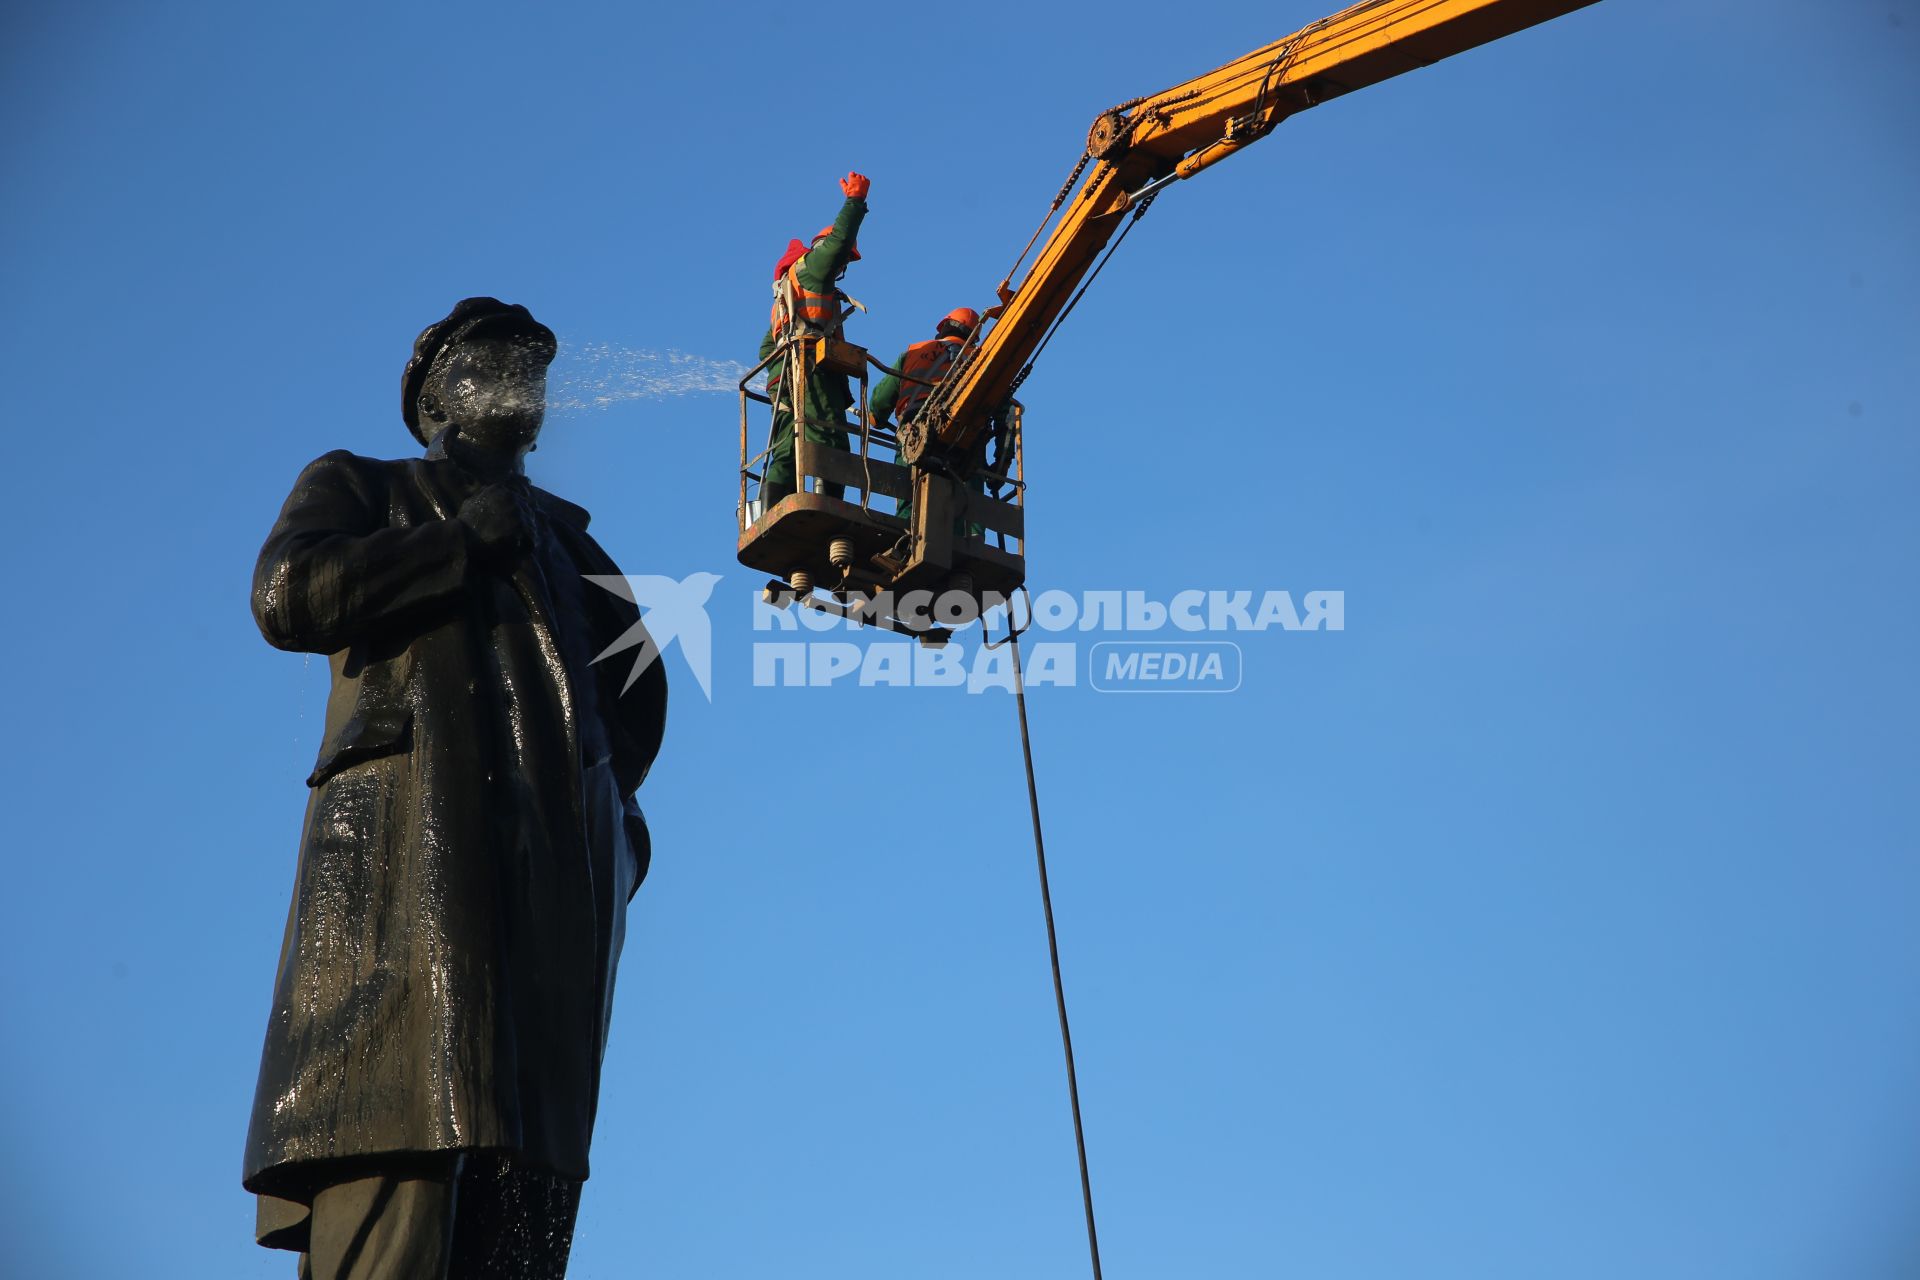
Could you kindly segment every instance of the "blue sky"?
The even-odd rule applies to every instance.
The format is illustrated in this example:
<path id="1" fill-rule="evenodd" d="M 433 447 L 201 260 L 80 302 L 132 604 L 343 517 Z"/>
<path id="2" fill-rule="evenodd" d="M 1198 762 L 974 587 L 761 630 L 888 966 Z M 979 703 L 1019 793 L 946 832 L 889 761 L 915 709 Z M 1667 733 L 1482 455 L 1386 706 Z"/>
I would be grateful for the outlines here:
<path id="1" fill-rule="evenodd" d="M 1245 636 L 1246 680 L 1233 696 L 1144 699 L 1042 689 L 1031 707 L 1106 1263 L 1111 1276 L 1881 1278 L 1920 1270 L 1920 959 L 1913 563 L 1920 546 L 1920 5 L 1612 1 L 1316 110 L 1157 203 L 1026 385 L 1035 588 L 1344 590 L 1346 630 Z M 576 352 L 588 344 L 751 361 L 779 249 L 831 218 L 847 168 L 873 176 L 857 336 L 888 357 L 958 303 L 982 304 L 1068 170 L 1098 109 L 1173 84 L 1324 14 L 1282 5 L 912 8 L 49 6 L 0 18 L 0 262 L 13 481 L 6 506 L 8 891 L 0 899 L 6 1053 L 0 1056 L 0 1261 L 17 1276 L 283 1277 L 291 1258 L 255 1248 L 237 1166 L 326 685 L 325 663 L 269 650 L 246 613 L 251 561 L 299 467 L 327 449 L 405 453 L 395 388 L 413 334 L 468 293 L 525 302 Z M 719 572 L 711 704 L 679 665 L 667 745 L 644 795 L 658 854 L 631 925 L 574 1276 L 1060 1277 L 1086 1265 L 1010 699 L 938 689 L 751 687 L 750 573 L 732 562 L 734 402 L 709 392 L 555 414 L 533 464 L 539 482 L 593 509 L 598 537 L 630 573 Z"/>

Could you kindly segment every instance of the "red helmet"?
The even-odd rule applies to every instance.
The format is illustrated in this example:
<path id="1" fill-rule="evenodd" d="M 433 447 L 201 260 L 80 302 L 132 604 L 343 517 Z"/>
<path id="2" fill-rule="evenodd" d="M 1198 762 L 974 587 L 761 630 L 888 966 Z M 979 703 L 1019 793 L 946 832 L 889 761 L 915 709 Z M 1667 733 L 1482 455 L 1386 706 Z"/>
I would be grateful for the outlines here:
<path id="1" fill-rule="evenodd" d="M 830 225 L 821 229 L 813 238 L 813 243 L 817 243 L 821 239 L 833 232 L 834 227 Z M 861 256 L 856 243 L 849 245 L 849 260 L 860 260 Z"/>
<path id="2" fill-rule="evenodd" d="M 954 332 L 961 336 L 969 335 L 978 327 L 981 317 L 973 308 L 959 307 L 948 313 L 936 326 L 936 335 L 948 332 Z"/>

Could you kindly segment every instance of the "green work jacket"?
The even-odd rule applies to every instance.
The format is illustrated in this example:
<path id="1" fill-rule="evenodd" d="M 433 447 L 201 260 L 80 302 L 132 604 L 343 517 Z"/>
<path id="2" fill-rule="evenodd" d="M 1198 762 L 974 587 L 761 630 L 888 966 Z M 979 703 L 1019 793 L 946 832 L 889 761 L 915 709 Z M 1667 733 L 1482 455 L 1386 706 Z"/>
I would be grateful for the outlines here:
<path id="1" fill-rule="evenodd" d="M 844 202 L 828 235 L 817 242 L 798 262 L 799 281 L 809 292 L 829 293 L 848 262 L 867 208 L 864 199 L 849 198 Z M 855 401 L 850 381 L 845 375 L 817 373 L 807 381 L 806 414 L 809 424 L 840 423 Z M 776 349 L 776 331 L 769 325 L 760 346 L 759 359 L 764 360 Z M 777 386 L 784 369 L 784 359 L 774 361 L 767 370 L 769 386 Z"/>

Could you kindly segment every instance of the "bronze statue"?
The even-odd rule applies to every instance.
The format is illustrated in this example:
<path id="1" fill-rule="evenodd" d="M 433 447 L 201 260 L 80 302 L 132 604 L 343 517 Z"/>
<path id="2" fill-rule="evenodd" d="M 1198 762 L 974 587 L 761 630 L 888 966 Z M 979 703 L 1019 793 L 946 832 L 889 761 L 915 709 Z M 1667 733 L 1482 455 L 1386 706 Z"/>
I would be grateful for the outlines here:
<path id="1" fill-rule="evenodd" d="M 636 606 L 584 578 L 621 572 L 587 533 L 588 512 L 526 482 L 521 464 L 541 429 L 554 336 L 522 307 L 471 297 L 420 335 L 403 376 L 402 415 L 427 455 L 391 462 L 329 452 L 303 471 L 260 555 L 253 582 L 253 614 L 270 644 L 330 656 L 332 684 L 245 1153 L 244 1185 L 258 1196 L 260 1243 L 302 1252 L 301 1275 L 316 1280 L 563 1276 L 588 1155 L 627 903 L 647 871 L 651 845 L 634 795 L 656 755 L 664 725 L 667 683 L 656 659 L 625 693 L 630 664 L 593 660 L 639 621 Z"/>

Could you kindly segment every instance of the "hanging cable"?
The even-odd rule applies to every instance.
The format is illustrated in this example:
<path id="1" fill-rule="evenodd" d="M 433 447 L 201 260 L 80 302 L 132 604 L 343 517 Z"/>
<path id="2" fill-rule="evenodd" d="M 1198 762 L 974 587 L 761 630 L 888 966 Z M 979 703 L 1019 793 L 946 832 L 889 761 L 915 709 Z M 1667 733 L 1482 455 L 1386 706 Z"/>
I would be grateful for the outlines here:
<path id="1" fill-rule="evenodd" d="M 1011 649 L 1014 684 L 1040 891 L 1047 935 L 1053 987 L 1065 1061 L 1093 1280 L 1103 1280 L 1069 1018 L 1067 1012 L 1037 792 L 1021 662 L 1019 639 L 1025 627 L 1015 628 L 1011 601 L 1007 602 L 1009 634 L 1000 641 L 987 643 L 988 649 L 1006 645 Z M 1032 616 L 1029 602 L 1029 625 Z"/>

